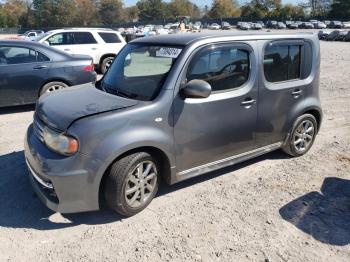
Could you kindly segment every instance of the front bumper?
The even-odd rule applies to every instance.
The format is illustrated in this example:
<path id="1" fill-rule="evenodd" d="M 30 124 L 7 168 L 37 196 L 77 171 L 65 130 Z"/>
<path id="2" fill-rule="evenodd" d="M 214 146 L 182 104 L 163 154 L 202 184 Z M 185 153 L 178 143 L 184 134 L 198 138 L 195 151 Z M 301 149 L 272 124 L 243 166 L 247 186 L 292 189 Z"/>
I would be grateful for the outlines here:
<path id="1" fill-rule="evenodd" d="M 54 211 L 62 213 L 71 213 L 96 210 L 99 210 L 99 188 L 100 178 L 97 174 L 102 164 L 100 161 L 92 159 L 86 155 L 78 153 L 69 157 L 59 155 L 47 148 L 37 137 L 31 124 L 27 131 L 24 144 L 26 161 L 30 173 L 29 177 L 33 188 L 43 203 L 49 208 Z"/>

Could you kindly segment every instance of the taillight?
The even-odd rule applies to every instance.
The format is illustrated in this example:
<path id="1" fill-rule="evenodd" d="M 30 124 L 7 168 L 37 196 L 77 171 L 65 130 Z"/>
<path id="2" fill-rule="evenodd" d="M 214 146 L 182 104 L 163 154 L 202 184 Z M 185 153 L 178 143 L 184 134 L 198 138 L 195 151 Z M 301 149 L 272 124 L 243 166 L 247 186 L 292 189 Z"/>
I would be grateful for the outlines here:
<path id="1" fill-rule="evenodd" d="M 85 66 L 83 69 L 83 71 L 90 72 L 94 71 L 94 66 L 92 63 L 91 65 Z"/>

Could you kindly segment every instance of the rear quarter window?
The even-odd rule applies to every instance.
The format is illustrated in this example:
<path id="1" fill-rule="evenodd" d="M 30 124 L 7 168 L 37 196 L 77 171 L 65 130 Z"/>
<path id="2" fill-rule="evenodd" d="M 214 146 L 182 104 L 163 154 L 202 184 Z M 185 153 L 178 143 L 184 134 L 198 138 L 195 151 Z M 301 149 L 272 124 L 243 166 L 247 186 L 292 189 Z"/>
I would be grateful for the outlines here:
<path id="1" fill-rule="evenodd" d="M 102 38 L 105 43 L 121 43 L 121 41 L 118 36 L 117 34 L 113 33 L 108 33 L 100 32 L 98 33 L 101 38 Z"/>
<path id="2" fill-rule="evenodd" d="M 308 77 L 311 72 L 312 60 L 312 49 L 310 43 L 300 41 L 295 43 L 292 42 L 289 44 L 284 43 L 280 44 L 272 43 L 268 44 L 265 48 L 263 65 L 264 69 L 264 73 L 265 79 L 269 82 L 273 83 L 285 81 L 304 79 Z"/>

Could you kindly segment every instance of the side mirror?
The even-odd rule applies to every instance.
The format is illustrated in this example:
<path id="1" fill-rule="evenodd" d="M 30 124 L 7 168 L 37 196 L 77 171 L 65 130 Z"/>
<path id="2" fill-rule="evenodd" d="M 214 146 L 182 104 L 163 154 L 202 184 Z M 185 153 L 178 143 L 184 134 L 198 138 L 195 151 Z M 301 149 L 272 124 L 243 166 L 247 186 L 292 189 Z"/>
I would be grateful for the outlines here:
<path id="1" fill-rule="evenodd" d="M 48 45 L 49 47 L 50 45 L 49 41 L 44 41 L 44 44 Z"/>
<path id="2" fill-rule="evenodd" d="M 181 90 L 181 95 L 185 98 L 208 98 L 211 93 L 211 85 L 205 81 L 196 79 L 189 81 Z"/>

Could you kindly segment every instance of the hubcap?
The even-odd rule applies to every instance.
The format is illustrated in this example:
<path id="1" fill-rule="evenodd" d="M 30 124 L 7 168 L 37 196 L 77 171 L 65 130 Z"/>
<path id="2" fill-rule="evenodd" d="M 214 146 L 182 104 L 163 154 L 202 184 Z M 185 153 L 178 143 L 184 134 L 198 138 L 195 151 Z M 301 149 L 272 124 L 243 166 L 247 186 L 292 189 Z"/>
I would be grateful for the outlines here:
<path id="1" fill-rule="evenodd" d="M 300 153 L 306 151 L 310 146 L 314 136 L 314 127 L 313 123 L 309 120 L 303 120 L 297 128 L 294 133 L 294 137 L 293 141 L 295 149 Z"/>
<path id="2" fill-rule="evenodd" d="M 47 93 L 59 90 L 66 88 L 65 87 L 61 85 L 52 85 L 54 86 L 50 86 L 46 91 L 46 93 Z"/>
<path id="3" fill-rule="evenodd" d="M 128 174 L 126 183 L 125 192 L 125 199 L 128 205 L 135 208 L 139 207 L 146 203 L 152 195 L 155 189 L 157 181 L 157 170 L 155 164 L 151 161 L 144 161 L 140 163 Z"/>

